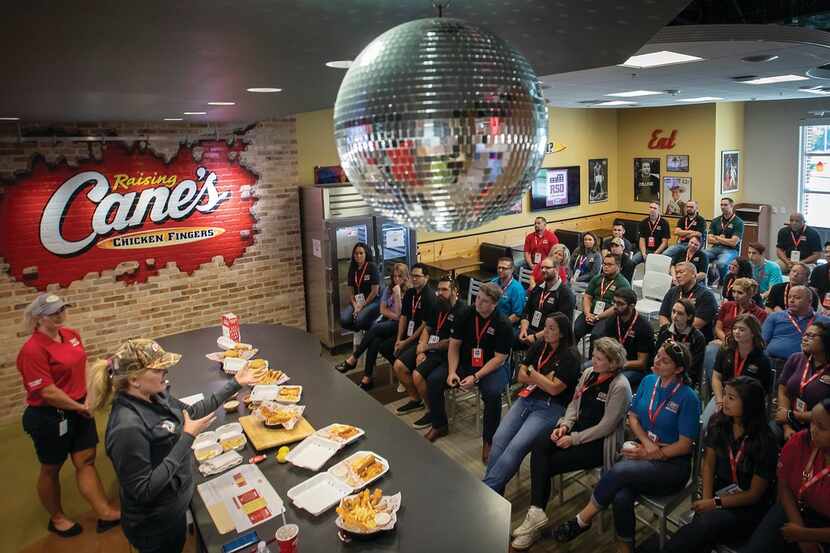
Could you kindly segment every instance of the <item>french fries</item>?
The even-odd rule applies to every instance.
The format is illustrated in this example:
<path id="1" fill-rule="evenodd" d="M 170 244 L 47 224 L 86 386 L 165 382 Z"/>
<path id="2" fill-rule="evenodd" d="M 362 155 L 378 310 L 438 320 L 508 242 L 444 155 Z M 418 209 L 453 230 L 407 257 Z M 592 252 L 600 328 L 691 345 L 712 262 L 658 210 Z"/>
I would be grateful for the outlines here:
<path id="1" fill-rule="evenodd" d="M 368 490 L 363 491 L 351 498 L 344 498 L 341 502 L 336 511 L 343 521 L 344 525 L 350 527 L 364 531 L 370 531 L 377 527 L 376 518 L 376 514 L 382 510 L 378 508 L 379 503 L 382 497 L 382 493 L 380 489 L 376 489 L 370 494 Z"/>

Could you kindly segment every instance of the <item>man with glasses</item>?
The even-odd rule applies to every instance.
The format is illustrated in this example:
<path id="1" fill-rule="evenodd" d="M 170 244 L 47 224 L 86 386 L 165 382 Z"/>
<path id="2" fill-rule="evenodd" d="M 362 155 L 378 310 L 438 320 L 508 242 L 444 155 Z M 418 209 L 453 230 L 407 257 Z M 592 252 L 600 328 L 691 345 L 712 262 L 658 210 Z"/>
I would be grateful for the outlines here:
<path id="1" fill-rule="evenodd" d="M 622 288 L 630 288 L 630 284 L 620 272 L 619 258 L 609 254 L 603 258 L 602 272 L 591 280 L 583 296 L 582 303 L 582 311 L 574 323 L 574 335 L 577 342 L 594 329 L 596 323 L 612 316 L 614 312 L 613 305 L 614 292 Z"/>
<path id="2" fill-rule="evenodd" d="M 788 282 L 780 282 L 771 287 L 767 296 L 765 305 L 768 313 L 779 311 L 783 311 L 787 309 L 787 300 L 790 289 L 794 286 L 806 286 L 810 275 L 810 268 L 802 262 L 792 264 L 790 271 Z M 812 308 L 817 311 L 819 304 L 819 297 L 817 293 L 811 289 L 812 297 Z"/>
<path id="3" fill-rule="evenodd" d="M 498 259 L 497 266 L 498 275 L 490 282 L 499 286 L 502 291 L 502 295 L 497 307 L 498 312 L 507 318 L 511 325 L 516 325 L 521 318 L 524 309 L 526 296 L 525 291 L 518 279 L 514 278 L 513 270 L 514 268 L 512 258 L 507 257 L 503 257 Z"/>
<path id="4" fill-rule="evenodd" d="M 744 221 L 736 215 L 734 208 L 734 201 L 730 198 L 726 197 L 721 199 L 720 206 L 723 215 L 713 219 L 709 225 L 708 241 L 710 245 L 705 251 L 709 263 L 715 263 L 719 275 L 718 279 L 723 279 L 727 275 L 728 267 L 732 260 L 739 256 L 740 246 L 744 231 Z"/>
<path id="5" fill-rule="evenodd" d="M 543 337 L 545 321 L 550 314 L 558 312 L 564 314 L 571 322 L 575 306 L 575 297 L 573 292 L 561 282 L 558 269 L 554 264 L 552 258 L 543 259 L 540 266 L 544 280 L 532 290 L 525 305 L 524 313 L 520 323 L 517 345 L 520 349 L 525 349 Z"/>
<path id="6" fill-rule="evenodd" d="M 830 240 L 824 244 L 824 255 L 827 262 L 814 268 L 810 277 L 810 285 L 818 295 L 820 303 L 820 312 L 830 316 Z"/>
<path id="7" fill-rule="evenodd" d="M 685 204 L 685 212 L 684 217 L 680 218 L 673 232 L 677 239 L 677 243 L 671 246 L 665 250 L 664 255 L 673 257 L 682 252 L 685 252 L 692 237 L 698 238 L 698 244 L 703 244 L 706 240 L 706 221 L 698 212 L 697 201 L 691 200 Z"/>
<path id="8" fill-rule="evenodd" d="M 691 299 L 695 306 L 695 315 L 693 326 L 702 332 L 707 341 L 714 340 L 714 329 L 715 319 L 718 312 L 718 303 L 712 292 L 696 279 L 696 268 L 691 262 L 680 262 L 675 267 L 675 277 L 678 285 L 672 287 L 664 296 L 659 313 L 659 323 L 661 327 L 671 323 L 671 310 L 675 303 L 682 298 Z"/>
<path id="9" fill-rule="evenodd" d="M 789 224 L 780 229 L 777 236 L 776 249 L 779 266 L 786 275 L 798 261 L 807 264 L 813 264 L 821 257 L 822 249 L 819 235 L 815 229 L 806 225 L 804 217 L 801 213 L 794 213 L 789 216 Z"/>
<path id="10" fill-rule="evenodd" d="M 640 317 L 636 310 L 637 294 L 630 288 L 620 288 L 613 295 L 613 314 L 598 325 L 592 336 L 595 340 L 602 337 L 614 338 L 626 349 L 626 360 L 622 373 L 628 380 L 632 390 L 636 391 L 640 382 L 645 375 L 649 367 L 648 360 L 653 355 L 654 337 L 651 325 L 644 317 Z"/>

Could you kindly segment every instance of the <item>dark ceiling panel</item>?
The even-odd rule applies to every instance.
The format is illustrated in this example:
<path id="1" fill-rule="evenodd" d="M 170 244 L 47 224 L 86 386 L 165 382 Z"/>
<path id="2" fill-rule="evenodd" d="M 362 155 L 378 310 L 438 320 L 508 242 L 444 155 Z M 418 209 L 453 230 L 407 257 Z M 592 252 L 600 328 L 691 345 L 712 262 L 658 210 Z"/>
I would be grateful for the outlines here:
<path id="1" fill-rule="evenodd" d="M 376 36 L 399 23 L 434 15 L 431 0 L 383 0 L 231 1 L 87 0 L 80 2 L 31 0 L 4 5 L 0 31 L 0 76 L 0 117 L 16 116 L 28 121 L 149 121 L 181 116 L 183 111 L 208 111 L 208 115 L 186 118 L 201 121 L 249 121 L 332 107 L 344 72 L 324 67 L 324 61 L 353 58 Z M 627 59 L 685 7 L 689 0 L 466 0 L 454 0 L 444 13 L 491 29 L 517 47 L 528 58 L 540 76 L 614 64 Z M 251 94 L 246 87 L 283 87 L 280 94 Z M 207 101 L 237 101 L 235 107 L 217 108 L 207 106 Z"/>

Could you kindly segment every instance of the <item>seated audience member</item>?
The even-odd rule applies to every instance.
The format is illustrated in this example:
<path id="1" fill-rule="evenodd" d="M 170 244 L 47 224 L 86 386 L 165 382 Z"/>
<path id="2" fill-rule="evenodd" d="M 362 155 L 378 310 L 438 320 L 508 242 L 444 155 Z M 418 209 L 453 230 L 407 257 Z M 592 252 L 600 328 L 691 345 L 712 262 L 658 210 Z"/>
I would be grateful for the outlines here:
<path id="1" fill-rule="evenodd" d="M 340 311 L 340 326 L 346 330 L 359 331 L 367 330 L 372 325 L 379 315 L 380 283 L 380 275 L 377 267 L 373 261 L 370 248 L 365 243 L 359 242 L 354 245 L 347 277 L 347 281 L 352 290 L 352 295 L 347 306 Z"/>
<path id="2" fill-rule="evenodd" d="M 707 340 L 713 340 L 714 320 L 718 311 L 717 301 L 711 291 L 701 283 L 697 282 L 694 264 L 682 262 L 675 266 L 675 273 L 678 285 L 671 288 L 666 294 L 662 302 L 659 314 L 659 322 L 662 326 L 670 323 L 671 309 L 678 299 L 685 298 L 691 299 L 695 305 L 695 315 L 694 326 L 699 329 Z"/>
<path id="3" fill-rule="evenodd" d="M 599 275 L 602 262 L 602 256 L 599 251 L 599 247 L 596 235 L 590 231 L 582 234 L 582 242 L 580 247 L 574 250 L 571 256 L 571 270 L 573 283 L 587 283 L 598 274 Z"/>
<path id="4" fill-rule="evenodd" d="M 684 343 L 689 347 L 692 358 L 690 369 L 688 375 L 690 380 L 695 388 L 699 387 L 701 383 L 703 362 L 706 345 L 706 340 L 703 335 L 693 324 L 695 313 L 695 308 L 693 302 L 687 298 L 677 300 L 671 309 L 671 323 L 663 326 L 659 329 L 655 343 L 655 350 L 659 349 L 668 340 L 673 340 L 680 343 Z"/>
<path id="5" fill-rule="evenodd" d="M 705 251 L 710 264 L 715 263 L 720 279 L 726 274 L 729 263 L 739 255 L 741 242 L 744 231 L 744 221 L 736 215 L 734 208 L 734 201 L 730 198 L 721 198 L 720 205 L 722 215 L 713 219 L 710 223 L 708 235 L 709 246 Z"/>
<path id="6" fill-rule="evenodd" d="M 613 239 L 618 238 L 623 241 L 624 248 L 624 252 L 631 255 L 633 251 L 632 243 L 625 237 L 625 226 L 619 221 L 615 221 L 612 228 L 612 236 L 604 239 L 602 245 L 602 253 L 604 255 L 610 252 L 610 246 Z"/>
<path id="7" fill-rule="evenodd" d="M 783 448 L 778 463 L 778 499 L 758 525 L 748 543 L 740 549 L 740 553 L 819 553 L 830 551 L 830 464 L 830 399 L 826 398 L 811 409 L 811 427 L 792 436 Z"/>
<path id="8" fill-rule="evenodd" d="M 574 334 L 577 342 L 594 329 L 594 325 L 599 321 L 611 317 L 614 313 L 612 302 L 616 290 L 623 288 L 630 288 L 630 284 L 620 272 L 619 259 L 612 255 L 606 255 L 602 262 L 602 273 L 594 277 L 589 284 L 583 295 L 583 307 L 582 311 L 574 322 Z"/>
<path id="9" fill-rule="evenodd" d="M 525 348 L 542 338 L 545 319 L 554 313 L 561 312 L 570 322 L 575 308 L 575 297 L 572 291 L 560 281 L 559 273 L 551 258 L 546 258 L 540 264 L 544 277 L 544 281 L 532 289 L 525 305 L 525 310 L 521 320 L 518 338 L 518 346 Z"/>
<path id="10" fill-rule="evenodd" d="M 788 440 L 794 433 L 809 427 L 813 407 L 826 398 L 830 397 L 830 323 L 817 322 L 808 327 L 801 340 L 801 352 L 793 354 L 787 361 L 778 379 L 778 401 L 775 419 L 777 432 L 782 440 Z"/>
<path id="11" fill-rule="evenodd" d="M 501 418 L 501 397 L 509 382 L 507 363 L 513 339 L 513 333 L 509 321 L 495 310 L 501 296 L 501 288 L 491 283 L 486 283 L 481 286 L 474 305 L 470 307 L 457 318 L 452 328 L 448 352 L 448 364 L 434 369 L 426 380 L 433 427 L 427 437 L 431 441 L 447 434 L 448 424 L 444 399 L 444 390 L 448 387 L 460 387 L 466 391 L 478 386 L 484 404 L 482 462 L 487 462 L 493 438 Z"/>
<path id="12" fill-rule="evenodd" d="M 552 477 L 559 474 L 603 466 L 607 471 L 612 466 L 623 439 L 623 419 L 631 401 L 632 393 L 627 380 L 620 372 L 625 359 L 625 351 L 619 343 L 609 338 L 601 338 L 594 343 L 592 366 L 582 373 L 572 400 L 552 433 L 538 436 L 533 446 L 531 457 L 531 505 L 522 524 L 513 531 L 514 540 L 511 545 L 516 550 L 525 550 L 538 540 L 542 530 L 549 522 L 544 510 L 550 498 Z"/>
<path id="13" fill-rule="evenodd" d="M 820 303 L 820 311 L 830 317 L 830 240 L 824 245 L 826 263 L 818 266 L 813 269 L 810 278 L 810 285 L 818 295 Z"/>
<path id="14" fill-rule="evenodd" d="M 821 257 L 822 249 L 819 235 L 816 230 L 807 226 L 804 217 L 801 213 L 794 213 L 789 216 L 789 224 L 781 228 L 778 232 L 776 244 L 776 250 L 779 266 L 786 275 L 796 263 L 814 264 Z"/>
<path id="15" fill-rule="evenodd" d="M 409 270 L 405 263 L 397 263 L 393 265 L 390 286 L 384 289 L 380 303 L 380 318 L 371 325 L 358 346 L 345 360 L 335 367 L 339 372 L 347 372 L 356 368 L 359 358 L 366 352 L 364 382 L 371 382 L 378 354 L 384 341 L 395 337 L 402 306 L 402 295 L 406 293 L 409 287 Z"/>
<path id="16" fill-rule="evenodd" d="M 766 310 L 771 313 L 777 311 L 784 311 L 787 307 L 787 299 L 791 286 L 806 286 L 810 275 L 810 270 L 808 266 L 803 263 L 799 262 L 793 264 L 790 269 L 788 282 L 782 282 L 774 285 L 770 289 L 766 299 Z M 812 302 L 813 309 L 817 311 L 819 304 L 819 297 L 815 290 L 811 289 L 813 297 Z"/>
<path id="17" fill-rule="evenodd" d="M 623 374 L 628 380 L 632 390 L 636 392 L 637 387 L 647 372 L 649 360 L 653 352 L 654 336 L 651 325 L 645 318 L 641 318 L 636 310 L 637 295 L 631 288 L 619 288 L 613 295 L 613 315 L 596 326 L 591 337 L 595 340 L 602 337 L 615 338 L 626 350 L 626 361 L 623 368 Z"/>
<path id="18" fill-rule="evenodd" d="M 768 395 L 773 388 L 771 362 L 764 350 L 765 345 L 761 335 L 761 327 L 756 317 L 746 313 L 739 316 L 730 328 L 730 332 L 722 347 L 718 350 L 714 365 L 711 382 L 712 398 L 704 411 L 702 423 L 706 424 L 713 413 L 720 412 L 723 402 L 723 384 L 734 377 L 745 376 L 758 380 Z"/>
<path id="19" fill-rule="evenodd" d="M 724 387 L 722 411 L 711 419 L 704 441 L 705 450 L 700 472 L 703 488 L 702 497 L 691 504 L 694 517 L 690 523 L 680 528 L 663 549 L 663 553 L 696 553 L 713 551 L 718 544 L 738 544 L 749 538 L 757 525 L 767 512 L 775 497 L 775 477 L 778 448 L 767 423 L 765 396 L 763 389 L 756 380 L 743 376 L 727 381 Z"/>
<path id="20" fill-rule="evenodd" d="M 783 281 L 781 270 L 777 263 L 767 259 L 763 256 L 766 249 L 764 245 L 758 242 L 753 242 L 748 245 L 748 256 L 753 267 L 753 278 L 758 284 L 759 292 L 765 298 L 770 287 Z"/>
<path id="21" fill-rule="evenodd" d="M 492 447 L 483 481 L 489 487 L 502 495 L 508 481 L 513 477 L 538 436 L 549 436 L 573 396 L 575 387 L 580 376 L 582 360 L 574 345 L 570 322 L 562 313 L 555 313 L 546 318 L 542 338 L 530 347 L 517 371 L 517 380 L 524 385 L 508 412 L 502 420 L 493 438 Z"/>
<path id="22" fill-rule="evenodd" d="M 524 243 L 524 267 L 531 269 L 535 268 L 541 261 L 549 255 L 552 247 L 560 242 L 552 230 L 547 229 L 547 222 L 545 217 L 539 216 L 534 219 L 534 232 L 529 233 L 526 237 Z"/>
<path id="23" fill-rule="evenodd" d="M 670 257 L 674 257 L 686 250 L 692 237 L 698 238 L 698 249 L 706 240 L 706 221 L 698 212 L 697 201 L 691 200 L 685 204 L 685 212 L 684 216 L 680 218 L 673 232 L 677 239 L 677 243 L 667 248 L 664 254 Z"/>
<path id="24" fill-rule="evenodd" d="M 624 245 L 622 239 L 613 238 L 609 246 L 609 254 L 620 257 L 620 270 L 622 275 L 631 283 L 635 269 L 635 265 L 628 254 L 624 249 Z"/>
<path id="25" fill-rule="evenodd" d="M 792 354 L 797 353 L 800 349 L 802 337 L 807 328 L 815 321 L 822 322 L 830 322 L 828 318 L 815 313 L 811 305 L 811 293 L 806 286 L 795 286 L 790 288 L 788 303 L 788 310 L 769 314 L 762 327 L 763 338 L 767 345 L 767 354 L 773 359 L 787 360 Z"/>
<path id="26" fill-rule="evenodd" d="M 696 280 L 703 282 L 705 279 L 708 266 L 708 261 L 706 255 L 701 249 L 701 242 L 698 237 L 694 236 L 688 240 L 685 248 L 678 251 L 673 255 L 670 270 L 673 282 L 676 286 L 676 280 L 675 267 L 678 263 L 685 262 L 692 263 L 696 271 Z"/>
<path id="27" fill-rule="evenodd" d="M 549 257 L 552 261 L 559 274 L 560 280 L 564 286 L 568 286 L 570 282 L 570 253 L 567 247 L 563 244 L 559 243 L 552 248 Z M 542 270 L 542 263 L 535 266 L 530 279 L 529 289 L 533 289 L 538 284 L 544 280 L 544 276 Z"/>
<path id="28" fill-rule="evenodd" d="M 513 260 L 509 257 L 503 257 L 498 260 L 497 265 L 498 276 L 492 279 L 491 282 L 499 286 L 502 291 L 502 295 L 496 310 L 506 318 L 512 325 L 516 325 L 519 321 L 523 312 L 526 295 L 525 290 L 518 279 L 514 278 L 513 269 Z"/>
<path id="29" fill-rule="evenodd" d="M 727 275 L 722 280 L 722 296 L 724 300 L 734 300 L 732 293 L 732 285 L 737 278 L 753 278 L 752 266 L 748 259 L 744 258 L 737 258 L 730 263 Z M 759 306 L 763 306 L 763 298 L 757 293 L 753 299 Z"/>
<path id="30" fill-rule="evenodd" d="M 559 526 L 554 533 L 558 542 L 569 542 L 589 529 L 593 518 L 613 503 L 614 524 L 617 538 L 617 551 L 627 553 L 634 552 L 635 524 L 634 504 L 640 494 L 669 495 L 680 491 L 687 483 L 690 475 L 693 446 L 699 437 L 700 399 L 687 383 L 686 374 L 692 360 L 687 346 L 668 340 L 657 353 L 654 362 L 653 373 L 644 378 L 628 413 L 629 427 L 639 443 L 622 449 L 623 458 L 601 477 L 593 492 L 590 500 L 574 518 Z"/>
<path id="31" fill-rule="evenodd" d="M 639 229 L 639 243 L 638 252 L 633 255 L 632 260 L 635 265 L 645 262 L 647 255 L 653 253 L 662 255 L 668 246 L 669 230 L 669 223 L 660 214 L 659 204 L 652 202 L 649 206 L 649 216 L 645 218 L 640 222 Z"/>

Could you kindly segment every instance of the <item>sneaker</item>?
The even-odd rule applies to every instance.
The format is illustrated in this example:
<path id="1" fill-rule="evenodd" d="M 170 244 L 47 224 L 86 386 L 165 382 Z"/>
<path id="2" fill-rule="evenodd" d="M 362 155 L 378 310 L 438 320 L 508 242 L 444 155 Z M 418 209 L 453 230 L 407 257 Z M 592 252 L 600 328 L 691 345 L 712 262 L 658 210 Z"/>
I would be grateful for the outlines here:
<path id="1" fill-rule="evenodd" d="M 575 518 L 574 518 L 562 524 L 555 530 L 554 535 L 556 541 L 561 543 L 570 542 L 581 534 L 587 531 L 590 527 L 590 525 L 583 528 L 579 524 Z"/>
<path id="2" fill-rule="evenodd" d="M 512 550 L 526 550 L 530 548 L 542 536 L 539 530 L 528 533 L 519 535 L 515 537 L 511 543 Z"/>
<path id="3" fill-rule="evenodd" d="M 349 364 L 345 359 L 343 362 L 339 363 L 335 366 L 335 368 L 338 372 L 345 373 L 355 369 L 357 365 L 353 365 Z"/>
<path id="4" fill-rule="evenodd" d="M 398 383 L 396 390 L 397 393 L 404 393 L 408 390 L 402 385 L 404 384 Z"/>
<path id="5" fill-rule="evenodd" d="M 409 400 L 409 401 L 396 409 L 396 414 L 401 415 L 407 414 L 411 412 L 419 410 L 424 408 L 423 401 L 419 400 Z"/>
<path id="6" fill-rule="evenodd" d="M 430 413 L 426 412 L 425 414 L 414 422 L 413 425 L 416 429 L 422 429 L 427 428 L 432 426 L 431 417 Z"/>
<path id="7" fill-rule="evenodd" d="M 514 530 L 512 534 L 514 537 L 537 532 L 543 528 L 548 522 L 548 518 L 545 513 L 545 511 L 535 506 L 531 506 L 528 511 L 524 520 L 521 525 Z"/>

